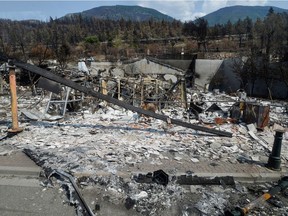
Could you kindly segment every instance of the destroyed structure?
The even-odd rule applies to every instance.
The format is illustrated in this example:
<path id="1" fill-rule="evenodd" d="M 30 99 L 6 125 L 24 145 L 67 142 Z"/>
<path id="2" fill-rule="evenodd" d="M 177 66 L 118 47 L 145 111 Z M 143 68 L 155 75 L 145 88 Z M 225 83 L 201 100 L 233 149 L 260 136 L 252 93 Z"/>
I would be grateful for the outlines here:
<path id="1" fill-rule="evenodd" d="M 83 62 L 59 75 L 54 71 L 48 71 L 29 64 L 13 61 L 1 68 L 1 125 L 0 130 L 1 154 L 13 154 L 14 149 L 21 149 L 43 169 L 45 178 L 43 185 L 47 187 L 56 182 L 68 186 L 68 190 L 73 194 L 68 201 L 75 206 L 77 215 L 235 215 L 244 211 L 252 211 L 254 215 L 286 215 L 288 210 L 286 178 L 279 182 L 280 188 L 271 192 L 270 188 L 278 188 L 277 181 L 287 174 L 288 149 L 287 142 L 287 106 L 285 101 L 274 101 L 248 97 L 244 90 L 238 90 L 237 85 L 226 79 L 226 87 L 219 86 L 213 77 L 223 67 L 223 61 L 193 60 L 182 62 L 145 58 L 129 62 L 106 63 L 92 62 L 89 67 Z M 11 101 L 8 82 L 9 72 L 15 72 L 14 65 L 21 73 L 16 71 L 17 80 L 24 74 L 29 74 L 33 85 L 25 86 L 17 85 L 19 121 L 23 132 L 15 134 L 5 133 L 11 126 Z M 259 203 L 257 198 L 269 190 L 268 194 Z M 280 133 L 280 143 L 275 140 L 275 130 Z M 90 191 L 89 196 L 80 196 L 86 191 Z M 230 94 L 224 93 L 225 88 L 231 90 Z"/>

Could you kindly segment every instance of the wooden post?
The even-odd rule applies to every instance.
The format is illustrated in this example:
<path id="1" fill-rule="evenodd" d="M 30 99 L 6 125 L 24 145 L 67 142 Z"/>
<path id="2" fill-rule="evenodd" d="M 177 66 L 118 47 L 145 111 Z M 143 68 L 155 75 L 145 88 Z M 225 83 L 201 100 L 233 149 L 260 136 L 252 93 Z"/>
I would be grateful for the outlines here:
<path id="1" fill-rule="evenodd" d="M 17 133 L 23 131 L 23 129 L 19 128 L 18 117 L 17 98 L 16 81 L 15 67 L 10 67 L 9 70 L 9 79 L 11 98 L 11 104 L 12 122 L 12 128 L 8 130 L 8 132 Z"/>
<path id="2" fill-rule="evenodd" d="M 107 95 L 108 94 L 107 87 L 107 83 L 103 78 L 101 81 L 102 94 Z"/>

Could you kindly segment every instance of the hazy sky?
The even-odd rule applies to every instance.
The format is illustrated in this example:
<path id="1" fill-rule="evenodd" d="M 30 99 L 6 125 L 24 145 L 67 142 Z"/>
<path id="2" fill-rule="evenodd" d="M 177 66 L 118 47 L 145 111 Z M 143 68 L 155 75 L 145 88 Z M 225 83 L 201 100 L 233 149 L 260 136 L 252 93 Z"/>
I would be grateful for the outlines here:
<path id="1" fill-rule="evenodd" d="M 33 19 L 37 19 L 45 21 L 49 20 L 49 17 L 56 18 L 62 17 L 68 13 L 80 12 L 95 7 L 106 5 L 137 5 L 145 7 L 153 8 L 165 14 L 172 16 L 172 17 L 182 21 L 192 20 L 196 17 L 200 17 L 221 8 L 234 5 L 267 6 L 274 6 L 286 9 L 288 9 L 288 5 L 287 0 L 214 0 L 143 0 L 118 1 L 114 0 L 102 1 L 97 0 L 91 1 L 72 0 L 50 1 L 0 1 L 0 18 L 13 19 L 11 20 Z"/>

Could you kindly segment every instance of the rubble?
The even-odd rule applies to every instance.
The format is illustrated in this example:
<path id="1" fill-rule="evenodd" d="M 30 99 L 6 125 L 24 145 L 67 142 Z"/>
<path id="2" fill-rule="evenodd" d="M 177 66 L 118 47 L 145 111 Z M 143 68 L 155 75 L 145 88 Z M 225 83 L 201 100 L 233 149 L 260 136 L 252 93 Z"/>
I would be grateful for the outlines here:
<path id="1" fill-rule="evenodd" d="M 278 183 L 277 185 L 269 189 L 269 191 L 265 193 L 253 201 L 249 203 L 244 207 L 243 208 L 237 207 L 234 210 L 230 211 L 229 210 L 225 211 L 225 216 L 230 216 L 247 215 L 253 208 L 257 207 L 261 207 L 266 203 L 263 203 L 267 200 L 268 200 L 278 193 L 285 190 L 288 186 L 288 177 L 283 177 Z M 279 204 L 282 202 L 278 200 L 278 203 L 276 197 L 269 202 L 272 203 L 274 205 L 282 207 L 283 206 Z"/>
<path id="2" fill-rule="evenodd" d="M 88 187 L 95 187 L 103 195 L 93 202 L 98 214 L 103 210 L 102 206 L 108 203 L 124 207 L 126 211 L 134 211 L 142 215 L 161 215 L 167 209 L 175 209 L 174 215 L 216 215 L 223 214 L 225 208 L 239 202 L 240 198 L 257 196 L 256 192 L 248 192 L 244 186 L 238 184 L 231 186 L 220 179 L 219 187 L 212 190 L 206 181 L 205 186 L 196 189 L 197 195 L 191 195 L 191 190 L 176 182 L 176 176 L 193 176 L 192 164 L 199 164 L 208 163 L 216 169 L 219 163 L 235 164 L 244 163 L 255 164 L 260 167 L 266 163 L 273 146 L 274 128 L 287 127 L 287 115 L 284 102 L 270 102 L 269 121 L 264 127 L 257 127 L 257 121 L 246 123 L 241 116 L 241 110 L 238 103 L 239 97 L 231 96 L 218 91 L 205 93 L 194 89 L 187 90 L 188 101 L 193 98 L 194 109 L 199 108 L 195 113 L 175 104 L 169 104 L 155 110 L 155 115 L 168 116 L 165 120 L 142 116 L 137 113 L 119 106 L 86 96 L 81 102 L 83 104 L 82 111 L 71 112 L 67 109 L 66 115 L 61 116 L 44 113 L 49 98 L 47 94 L 32 96 L 27 89 L 20 87 L 23 94 L 18 100 L 21 125 L 25 130 L 12 138 L 1 140 L 7 130 L 11 125 L 10 102 L 8 95 L 1 95 L 1 106 L 0 110 L 1 122 L 0 131 L 1 148 L 0 155 L 13 154 L 11 147 L 17 149 L 24 149 L 38 165 L 45 169 L 60 169 L 69 172 L 77 178 L 81 189 Z M 232 137 L 225 137 L 192 128 L 188 128 L 173 124 L 175 120 L 194 125 L 232 134 Z M 286 132 L 283 139 L 282 170 L 287 169 L 287 143 Z M 281 210 L 275 210 L 271 207 L 261 212 L 285 212 L 287 201 L 282 197 L 283 203 Z M 121 69 L 112 68 L 110 75 L 125 78 Z M 118 86 L 117 82 L 107 81 L 108 95 Z M 248 97 L 242 93 L 240 99 L 253 103 L 258 100 Z M 132 177 L 139 173 L 143 174 L 147 181 L 140 181 Z M 177 82 L 173 74 L 169 79 Z M 105 70 L 106 75 L 110 77 L 109 70 Z M 129 105 L 137 104 L 132 100 Z M 114 93 L 114 97 L 118 98 L 118 93 Z M 92 80 L 87 86 L 94 84 Z M 159 174 L 158 179 L 152 177 Z M 263 105 L 268 103 L 262 100 Z M 126 100 L 121 96 L 120 100 Z M 82 176 L 88 176 L 86 180 Z M 189 202 L 190 198 L 194 201 Z"/>

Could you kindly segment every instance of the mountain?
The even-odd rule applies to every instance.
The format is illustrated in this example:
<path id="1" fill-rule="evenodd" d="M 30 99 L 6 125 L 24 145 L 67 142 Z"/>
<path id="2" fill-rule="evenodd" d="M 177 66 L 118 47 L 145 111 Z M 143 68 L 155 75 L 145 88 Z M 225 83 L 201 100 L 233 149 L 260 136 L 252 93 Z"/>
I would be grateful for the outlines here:
<path id="1" fill-rule="evenodd" d="M 230 6 L 232 7 L 228 7 L 222 8 L 205 16 L 201 17 L 208 21 L 209 26 L 213 26 L 216 24 L 226 24 L 229 19 L 232 23 L 236 23 L 239 19 L 243 20 L 247 17 L 251 18 L 255 22 L 257 18 L 264 19 L 268 12 L 271 7 L 269 6 Z M 277 7 L 272 7 L 275 13 L 279 13 L 288 12 L 288 10 L 279 8 Z"/>
<path id="2" fill-rule="evenodd" d="M 69 14 L 64 17 L 68 17 L 76 14 L 80 14 L 84 17 L 95 17 L 101 19 L 120 20 L 122 17 L 124 20 L 139 21 L 143 21 L 148 20 L 152 18 L 155 20 L 159 20 L 172 21 L 175 19 L 158 11 L 150 8 L 147 8 L 139 6 L 129 6 L 117 5 L 115 6 L 104 6 L 96 7 L 92 9 L 84 11 L 80 13 Z"/>

